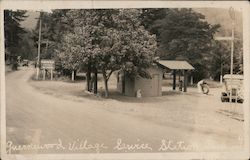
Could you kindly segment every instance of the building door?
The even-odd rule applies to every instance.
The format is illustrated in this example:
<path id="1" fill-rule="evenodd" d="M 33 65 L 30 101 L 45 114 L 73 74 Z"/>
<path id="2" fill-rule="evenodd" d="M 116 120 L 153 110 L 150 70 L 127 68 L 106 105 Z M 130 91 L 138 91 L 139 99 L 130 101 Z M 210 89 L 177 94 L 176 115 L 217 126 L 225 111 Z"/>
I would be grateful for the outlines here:
<path id="1" fill-rule="evenodd" d="M 159 96 L 159 74 L 153 74 L 152 81 L 152 94 L 155 96 Z"/>

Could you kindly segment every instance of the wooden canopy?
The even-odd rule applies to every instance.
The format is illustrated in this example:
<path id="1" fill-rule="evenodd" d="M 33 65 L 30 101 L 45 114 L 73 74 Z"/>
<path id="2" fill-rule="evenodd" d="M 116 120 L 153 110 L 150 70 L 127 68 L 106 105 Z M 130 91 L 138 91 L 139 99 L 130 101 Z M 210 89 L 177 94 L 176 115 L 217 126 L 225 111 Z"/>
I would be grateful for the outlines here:
<path id="1" fill-rule="evenodd" d="M 184 72 L 184 87 L 183 85 L 184 90 L 182 91 L 187 92 L 187 87 L 188 83 L 187 76 L 187 71 L 190 70 L 194 70 L 194 67 L 186 61 L 170 60 L 160 60 L 156 62 L 157 65 L 165 69 L 169 69 L 173 70 L 173 90 L 177 89 L 176 88 L 176 70 L 183 70 Z"/>
<path id="2" fill-rule="evenodd" d="M 168 68 L 172 70 L 194 70 L 194 67 L 186 61 L 182 61 L 170 60 L 159 60 L 159 61 L 155 63 L 158 63 L 161 67 L 165 68 Z"/>

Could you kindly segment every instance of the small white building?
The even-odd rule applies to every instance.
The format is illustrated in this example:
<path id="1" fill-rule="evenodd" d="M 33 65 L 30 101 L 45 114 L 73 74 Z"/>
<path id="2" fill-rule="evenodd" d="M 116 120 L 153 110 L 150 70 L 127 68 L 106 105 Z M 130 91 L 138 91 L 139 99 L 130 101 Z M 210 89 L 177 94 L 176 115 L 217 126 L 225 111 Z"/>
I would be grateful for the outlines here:
<path id="1" fill-rule="evenodd" d="M 118 72 L 117 84 L 117 88 L 119 92 L 127 96 L 136 96 L 137 91 L 140 90 L 141 92 L 141 96 L 144 97 L 148 97 L 161 96 L 162 94 L 162 83 L 163 71 L 159 66 L 155 65 L 147 69 L 148 72 L 150 73 L 151 79 L 141 78 L 143 77 L 138 76 L 134 78 L 131 78 L 125 75 L 124 72 Z"/>
<path id="2" fill-rule="evenodd" d="M 173 89 L 175 89 L 176 83 L 176 71 L 179 70 L 183 70 L 184 72 L 184 92 L 188 91 L 187 90 L 187 71 L 190 70 L 194 69 L 192 65 L 185 61 L 159 60 L 161 61 L 156 62 L 153 66 L 149 67 L 147 70 L 151 77 L 150 79 L 144 78 L 143 78 L 139 76 L 132 78 L 126 76 L 124 72 L 120 71 L 118 72 L 117 81 L 117 90 L 121 93 L 127 96 L 131 96 L 135 97 L 138 90 L 142 91 L 141 92 L 141 96 L 144 97 L 151 97 L 162 96 L 162 83 L 163 75 L 167 68 L 168 69 L 173 70 Z"/>

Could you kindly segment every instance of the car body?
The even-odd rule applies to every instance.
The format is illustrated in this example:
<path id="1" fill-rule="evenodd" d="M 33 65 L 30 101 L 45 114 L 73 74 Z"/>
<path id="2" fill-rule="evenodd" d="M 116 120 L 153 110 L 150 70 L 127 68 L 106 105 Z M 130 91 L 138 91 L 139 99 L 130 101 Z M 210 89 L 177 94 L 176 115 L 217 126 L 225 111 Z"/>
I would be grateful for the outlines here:
<path id="1" fill-rule="evenodd" d="M 221 94 L 221 101 L 224 102 L 229 102 L 230 100 L 230 95 L 232 92 L 231 98 L 233 103 L 234 102 L 243 103 L 244 99 L 243 94 L 243 79 L 244 79 L 243 75 L 239 75 L 233 74 L 234 75 L 227 74 L 223 76 L 224 84 L 224 90 Z"/>
<path id="2" fill-rule="evenodd" d="M 23 60 L 22 62 L 22 66 L 28 66 L 29 64 L 29 60 Z"/>

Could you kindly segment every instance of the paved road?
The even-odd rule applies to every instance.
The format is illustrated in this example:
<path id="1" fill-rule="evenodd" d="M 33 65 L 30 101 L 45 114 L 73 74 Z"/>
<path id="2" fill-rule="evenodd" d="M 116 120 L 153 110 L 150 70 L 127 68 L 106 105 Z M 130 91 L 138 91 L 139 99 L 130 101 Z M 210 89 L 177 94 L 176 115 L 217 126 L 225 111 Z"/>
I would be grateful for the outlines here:
<path id="1" fill-rule="evenodd" d="M 187 150 L 193 146 L 198 150 L 206 150 L 212 146 L 216 146 L 222 142 L 225 146 L 233 144 L 235 141 L 232 136 L 219 135 L 202 132 L 197 132 L 184 126 L 168 125 L 162 125 L 154 123 L 149 120 L 144 120 L 133 116 L 116 113 L 111 112 L 107 110 L 101 109 L 94 104 L 92 104 L 90 100 L 86 99 L 86 102 L 78 102 L 61 99 L 41 93 L 29 85 L 28 81 L 35 69 L 27 68 L 15 72 L 9 73 L 6 78 L 7 89 L 7 105 L 6 109 L 7 131 L 7 138 L 8 144 L 19 145 L 37 144 L 41 146 L 45 144 L 55 144 L 50 149 L 34 149 L 17 151 L 11 150 L 14 153 L 28 153 L 32 152 L 47 153 L 54 153 L 79 152 L 83 153 L 88 152 L 96 152 L 97 144 L 105 144 L 100 148 L 101 152 L 138 152 L 159 151 L 162 139 L 166 140 L 165 142 L 173 141 L 171 146 L 175 145 L 179 142 L 183 141 L 184 145 L 176 149 L 170 147 L 165 151 L 182 151 L 184 146 L 190 145 Z M 134 144 L 149 143 L 149 148 L 145 145 L 130 150 L 124 149 L 114 149 L 119 138 L 127 144 Z M 69 144 L 75 141 L 78 146 L 81 140 L 88 140 L 89 147 L 76 148 L 72 149 Z M 153 150 L 148 149 L 151 147 Z M 94 146 L 89 146 L 93 144 Z"/>

